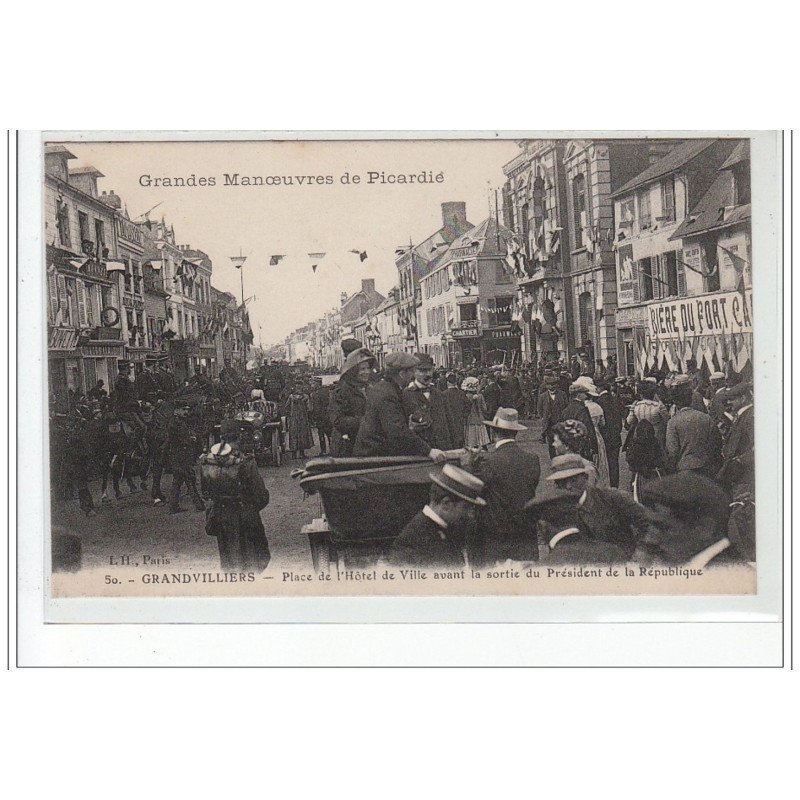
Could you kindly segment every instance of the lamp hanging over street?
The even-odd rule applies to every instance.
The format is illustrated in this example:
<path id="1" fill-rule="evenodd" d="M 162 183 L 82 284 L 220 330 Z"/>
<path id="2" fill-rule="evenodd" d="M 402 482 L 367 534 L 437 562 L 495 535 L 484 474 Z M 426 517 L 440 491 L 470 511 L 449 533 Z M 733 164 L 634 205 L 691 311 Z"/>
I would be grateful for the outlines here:
<path id="1" fill-rule="evenodd" d="M 240 247 L 240 255 L 230 257 L 231 262 L 236 269 L 240 270 L 241 284 L 242 305 L 244 305 L 245 299 L 244 295 L 243 274 L 243 266 L 248 256 L 243 256 Z"/>

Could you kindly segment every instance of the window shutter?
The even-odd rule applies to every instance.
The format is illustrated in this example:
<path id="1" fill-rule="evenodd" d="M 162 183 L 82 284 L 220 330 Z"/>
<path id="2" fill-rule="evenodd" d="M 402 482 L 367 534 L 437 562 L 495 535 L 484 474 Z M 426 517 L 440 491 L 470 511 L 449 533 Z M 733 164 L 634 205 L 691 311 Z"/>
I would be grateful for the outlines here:
<path id="1" fill-rule="evenodd" d="M 87 327 L 94 327 L 94 299 L 96 294 L 93 286 L 89 284 L 85 284 L 86 298 L 86 311 Z"/>
<path id="2" fill-rule="evenodd" d="M 50 316 L 51 322 L 55 322 L 58 309 L 58 294 L 57 275 L 50 275 L 48 278 L 50 305 Z"/>
<path id="3" fill-rule="evenodd" d="M 687 292 L 685 268 L 682 259 L 682 251 L 676 251 L 677 271 L 677 276 L 678 296 L 683 297 L 687 296 Z"/>
<path id="4" fill-rule="evenodd" d="M 64 324 L 71 325 L 71 320 L 70 307 L 66 289 L 66 278 L 62 275 L 58 275 L 58 302 L 61 308 L 62 322 Z"/>
<path id="5" fill-rule="evenodd" d="M 86 302 L 84 285 L 82 281 L 77 281 L 76 286 L 79 327 L 83 328 L 87 327 L 86 312 Z"/>

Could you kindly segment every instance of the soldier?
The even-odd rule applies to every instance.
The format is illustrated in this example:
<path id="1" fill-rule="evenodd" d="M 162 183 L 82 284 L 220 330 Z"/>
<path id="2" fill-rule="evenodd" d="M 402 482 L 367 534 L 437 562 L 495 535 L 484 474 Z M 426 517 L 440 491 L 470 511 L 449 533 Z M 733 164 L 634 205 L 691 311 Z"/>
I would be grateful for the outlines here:
<path id="1" fill-rule="evenodd" d="M 173 477 L 170 495 L 170 513 L 175 514 L 184 511 L 179 504 L 181 487 L 185 483 L 194 503 L 195 510 L 204 512 L 205 506 L 198 492 L 194 467 L 201 448 L 199 438 L 188 425 L 186 417 L 189 411 L 189 403 L 177 400 L 172 419 L 168 425 L 166 450 Z"/>
<path id="2" fill-rule="evenodd" d="M 206 532 L 217 538 L 221 568 L 227 571 L 248 571 L 263 572 L 270 560 L 270 552 L 260 512 L 269 502 L 270 497 L 253 458 L 242 452 L 239 446 L 242 426 L 239 420 L 224 420 L 221 425 L 221 441 L 213 446 L 208 454 L 201 456 L 201 491 L 211 501 L 206 518 Z"/>

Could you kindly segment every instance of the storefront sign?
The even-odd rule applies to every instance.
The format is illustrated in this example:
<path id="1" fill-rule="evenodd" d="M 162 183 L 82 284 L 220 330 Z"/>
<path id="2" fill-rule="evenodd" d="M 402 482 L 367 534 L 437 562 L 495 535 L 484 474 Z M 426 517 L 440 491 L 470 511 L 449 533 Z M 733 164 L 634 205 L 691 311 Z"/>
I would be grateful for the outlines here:
<path id="1" fill-rule="evenodd" d="M 87 345 L 81 348 L 81 354 L 85 357 L 114 357 L 121 358 L 123 355 L 123 347 L 121 342 L 119 345 L 103 345 L 99 344 Z"/>
<path id="2" fill-rule="evenodd" d="M 49 336 L 48 346 L 50 350 L 69 351 L 74 350 L 78 343 L 79 333 L 77 330 L 66 328 L 51 328 Z"/>
<path id="3" fill-rule="evenodd" d="M 456 338 L 476 337 L 480 336 L 480 330 L 476 327 L 460 327 L 458 328 L 453 328 L 451 331 L 452 335 Z"/>
<path id="4" fill-rule="evenodd" d="M 144 299 L 136 297 L 132 298 L 126 295 L 127 296 L 123 296 L 122 305 L 127 308 L 131 308 L 137 310 L 144 310 Z"/>
<path id="5" fill-rule="evenodd" d="M 646 323 L 647 317 L 647 309 L 644 305 L 630 308 L 617 308 L 615 314 L 616 328 L 629 328 L 635 325 L 642 326 Z"/>
<path id="6" fill-rule="evenodd" d="M 682 340 L 699 336 L 744 333 L 752 333 L 752 291 L 747 291 L 745 297 L 739 292 L 727 292 L 704 295 L 651 304 L 647 306 L 647 325 L 651 339 Z"/>

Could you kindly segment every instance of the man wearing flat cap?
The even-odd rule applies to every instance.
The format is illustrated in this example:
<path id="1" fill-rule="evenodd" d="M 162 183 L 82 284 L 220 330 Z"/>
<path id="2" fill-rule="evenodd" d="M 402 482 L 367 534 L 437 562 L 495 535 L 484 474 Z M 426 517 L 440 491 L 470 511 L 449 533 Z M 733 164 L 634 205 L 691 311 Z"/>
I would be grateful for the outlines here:
<path id="1" fill-rule="evenodd" d="M 442 392 L 434 384 L 434 360 L 428 353 L 416 353 L 418 363 L 414 372 L 414 378 L 403 391 L 403 400 L 407 413 L 413 417 L 417 433 L 434 447 L 441 450 L 455 449 L 454 424 Z"/>
<path id="2" fill-rule="evenodd" d="M 432 448 L 429 442 L 412 429 L 410 415 L 403 404 L 403 390 L 413 378 L 418 359 L 409 353 L 393 352 L 386 356 L 383 378 L 367 390 L 365 413 L 360 425 L 354 448 L 354 456 L 388 456 L 411 455 L 427 456 L 438 463 L 447 460 L 444 452 L 437 448 Z"/>
<path id="3" fill-rule="evenodd" d="M 524 513 L 525 504 L 534 497 L 540 476 L 540 464 L 537 456 L 522 449 L 515 441 L 519 432 L 527 429 L 519 422 L 517 409 L 500 407 L 491 421 L 484 422 L 494 437 L 494 449 L 486 455 L 481 454 L 473 460 L 473 470 L 486 486 L 484 496 L 488 504 L 479 511 L 474 553 L 470 559 L 482 565 L 492 565 L 510 559 L 516 561 L 537 561 L 539 556 L 536 532 L 532 531 Z"/>
<path id="4" fill-rule="evenodd" d="M 455 465 L 445 464 L 441 471 L 430 474 L 432 482 L 429 502 L 408 524 L 393 544 L 389 560 L 393 565 L 402 566 L 462 569 L 465 565 L 465 554 L 466 540 L 474 523 L 476 510 L 485 506 L 486 501 L 480 496 L 485 486 L 479 479 Z"/>
<path id="5" fill-rule="evenodd" d="M 270 552 L 260 512 L 269 502 L 270 497 L 254 459 L 242 452 L 241 439 L 245 427 L 239 420 L 223 420 L 221 427 L 221 441 L 200 459 L 201 491 L 211 501 L 206 516 L 206 532 L 217 539 L 221 568 L 227 571 L 264 571 L 270 560 Z"/>
<path id="6" fill-rule="evenodd" d="M 643 564 L 679 564 L 701 569 L 711 563 L 718 564 L 741 562 L 742 556 L 727 535 L 728 510 L 728 497 L 720 486 L 704 476 L 687 472 L 682 472 L 645 484 L 640 493 L 640 502 L 654 513 L 653 519 L 657 520 L 638 541 L 634 560 Z"/>

